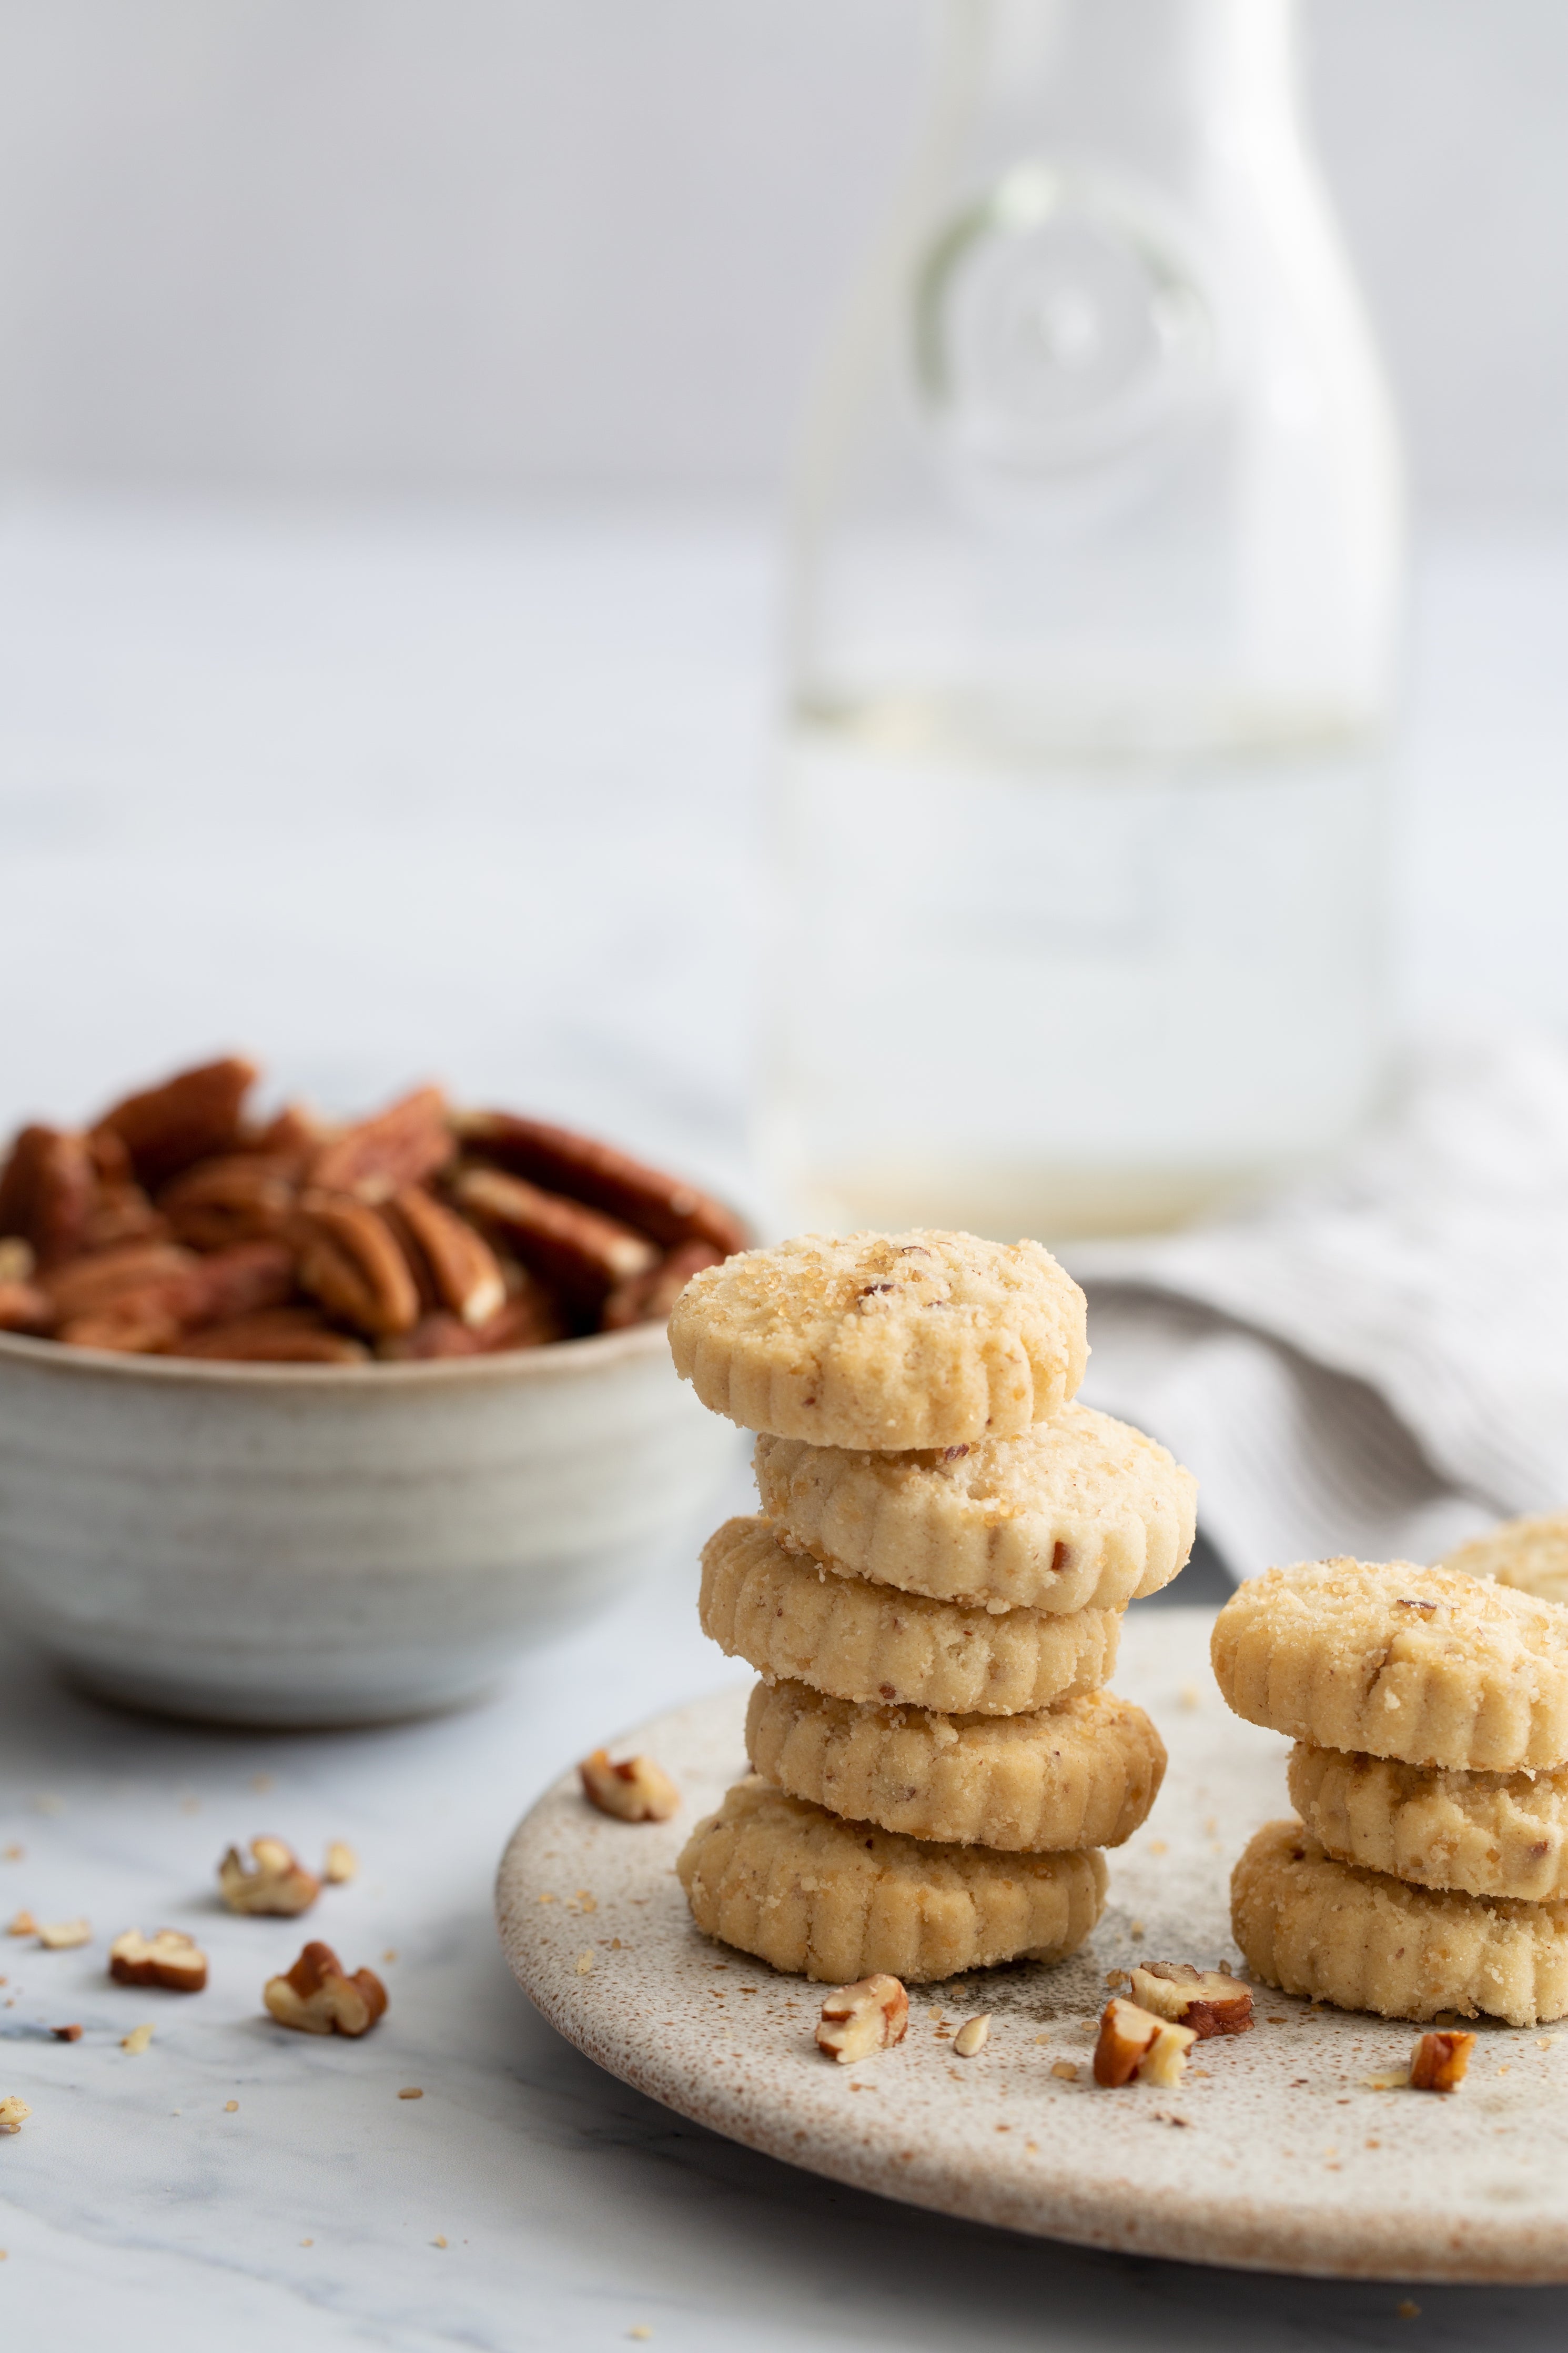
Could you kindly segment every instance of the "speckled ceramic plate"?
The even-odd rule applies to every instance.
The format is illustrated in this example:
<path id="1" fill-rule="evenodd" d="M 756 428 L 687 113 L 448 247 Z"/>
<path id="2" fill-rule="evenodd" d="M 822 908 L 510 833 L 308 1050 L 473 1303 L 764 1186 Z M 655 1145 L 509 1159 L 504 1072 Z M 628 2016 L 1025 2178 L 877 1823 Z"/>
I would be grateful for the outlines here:
<path id="1" fill-rule="evenodd" d="M 1115 1686 L 1152 1713 L 1171 1749 L 1171 1770 L 1150 1824 L 1111 1859 L 1110 1906 L 1088 1948 L 1058 1968 L 1023 1964 L 914 1991 L 906 2042 L 869 2063 L 840 2069 L 814 2048 L 820 1992 L 697 1934 L 672 1868 L 689 1828 L 743 1769 L 743 1694 L 727 1693 L 655 1719 L 616 1746 L 655 1756 L 680 1781 L 687 1803 L 669 1825 L 623 1826 L 591 1810 L 570 1774 L 543 1797 L 515 1832 L 499 1873 L 498 1913 L 503 1947 L 521 1985 L 560 2031 L 618 2078 L 718 2132 L 842 2181 L 942 2211 L 1088 2245 L 1250 2268 L 1401 2280 L 1568 2281 L 1568 2031 L 1521 2032 L 1484 2024 L 1466 2084 L 1451 2097 L 1373 2090 L 1366 2081 L 1408 2056 L 1411 2027 L 1321 2010 L 1260 1990 L 1254 2032 L 1197 2046 L 1180 2091 L 1096 2089 L 1087 2065 L 1108 1973 L 1141 1959 L 1233 1960 L 1226 1896 L 1230 1862 L 1258 1822 L 1285 1811 L 1284 1743 L 1228 1715 L 1207 1672 L 1207 1612 L 1166 1608 L 1131 1613 Z M 994 2020 L 983 2054 L 961 2062 L 948 2036 L 964 2018 L 984 2010 Z"/>

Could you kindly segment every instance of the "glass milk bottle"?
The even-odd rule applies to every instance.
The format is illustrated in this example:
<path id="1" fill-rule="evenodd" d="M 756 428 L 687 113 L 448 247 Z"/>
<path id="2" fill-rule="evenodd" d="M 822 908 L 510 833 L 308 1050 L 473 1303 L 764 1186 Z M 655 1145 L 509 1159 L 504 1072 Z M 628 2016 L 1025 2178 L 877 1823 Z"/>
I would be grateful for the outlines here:
<path id="1" fill-rule="evenodd" d="M 1402 541 L 1398 448 L 1375 353 L 1301 122 L 1289 0 L 947 0 L 925 119 L 902 185 L 826 362 L 795 491 L 786 712 L 773 863 L 778 899 L 761 1142 L 783 1213 L 801 1226 L 943 1224 L 1058 1239 L 1166 1226 L 1333 1145 L 1369 1106 L 1382 1053 L 1383 771 L 1400 613 Z"/>

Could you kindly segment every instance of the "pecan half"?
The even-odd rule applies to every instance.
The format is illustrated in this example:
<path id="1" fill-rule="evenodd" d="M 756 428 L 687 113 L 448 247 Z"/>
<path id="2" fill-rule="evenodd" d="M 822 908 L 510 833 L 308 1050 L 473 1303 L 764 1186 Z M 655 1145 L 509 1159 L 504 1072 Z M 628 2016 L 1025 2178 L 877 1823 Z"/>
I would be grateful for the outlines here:
<path id="1" fill-rule="evenodd" d="M 62 1324 L 76 1317 L 99 1314 L 123 1298 L 165 1302 L 177 1321 L 190 1297 L 198 1261 L 187 1250 L 165 1242 L 131 1244 L 80 1259 L 48 1272 L 40 1282 Z"/>
<path id="2" fill-rule="evenodd" d="M 383 1340 L 375 1352 L 385 1362 L 429 1361 L 475 1356 L 483 1352 L 479 1336 L 453 1314 L 443 1311 L 426 1314 L 407 1333 Z"/>
<path id="3" fill-rule="evenodd" d="M 366 1362 L 369 1354 L 363 1343 L 332 1328 L 314 1308 L 279 1308 L 209 1324 L 197 1331 L 181 1333 L 163 1346 L 163 1354 L 179 1357 L 226 1362 L 344 1364 Z"/>
<path id="4" fill-rule="evenodd" d="M 203 1990 L 207 1983 L 208 1960 L 188 1934 L 162 1928 L 151 1939 L 132 1928 L 110 1943 L 109 1961 L 110 1975 L 118 1982 L 140 1986 L 153 1985 L 185 1993 Z"/>
<path id="5" fill-rule="evenodd" d="M 517 1176 L 551 1191 L 563 1193 L 628 1223 L 668 1246 L 689 1240 L 708 1240 L 721 1259 L 746 1248 L 746 1237 L 738 1220 L 722 1205 L 683 1181 L 647 1166 L 612 1146 L 559 1126 L 498 1112 L 458 1113 L 454 1123 L 465 1145 Z"/>
<path id="6" fill-rule="evenodd" d="M 186 1297 L 187 1320 L 200 1324 L 231 1320 L 280 1306 L 291 1296 L 294 1281 L 293 1253 L 286 1243 L 272 1239 L 241 1242 L 200 1259 L 191 1271 Z"/>
<path id="7" fill-rule="evenodd" d="M 29 1282 L 0 1280 L 0 1330 L 35 1336 L 46 1335 L 53 1327 L 54 1314 L 50 1301 L 42 1291 Z"/>
<path id="8" fill-rule="evenodd" d="M 497 1256 L 481 1234 L 421 1187 L 401 1187 L 383 1211 L 431 1306 L 448 1309 L 470 1327 L 483 1325 L 506 1302 L 506 1285 Z"/>
<path id="9" fill-rule="evenodd" d="M 352 1194 L 369 1203 L 382 1202 L 405 1187 L 419 1184 L 444 1168 L 456 1154 L 456 1142 L 448 1124 L 447 1100 L 439 1088 L 428 1087 L 414 1092 L 377 1115 L 343 1131 L 317 1151 L 310 1169 L 310 1183 L 318 1189 Z"/>
<path id="10" fill-rule="evenodd" d="M 659 1253 L 642 1234 L 589 1207 L 494 1169 L 476 1166 L 463 1169 L 452 1183 L 452 1194 L 459 1208 L 481 1224 L 501 1232 L 520 1258 L 532 1270 L 575 1302 L 596 1308 L 609 1290 L 655 1266 Z"/>
<path id="11" fill-rule="evenodd" d="M 318 1297 L 329 1311 L 374 1338 L 409 1331 L 419 1319 L 420 1300 L 413 1274 L 391 1229 L 374 1208 L 349 1195 L 311 1191 L 303 1197 L 292 1226 L 300 1251 L 298 1275 L 301 1288 Z"/>
<path id="12" fill-rule="evenodd" d="M 155 1285 L 124 1293 L 96 1309 L 61 1322 L 52 1336 L 64 1345 L 122 1354 L 155 1354 L 166 1352 L 181 1335 L 182 1319 L 170 1304 L 166 1293 Z"/>
<path id="13" fill-rule="evenodd" d="M 658 1266 L 616 1286 L 606 1297 L 599 1318 L 602 1331 L 623 1329 L 640 1323 L 666 1321 L 677 1298 L 695 1272 L 720 1261 L 723 1254 L 709 1240 L 694 1240 L 671 1250 Z"/>
<path id="14" fill-rule="evenodd" d="M 558 1298 L 515 1260 L 505 1263 L 508 1294 L 506 1303 L 473 1335 L 482 1353 L 495 1353 L 545 1345 L 571 1336 L 574 1326 Z"/>
<path id="15" fill-rule="evenodd" d="M 160 1085 L 123 1099 L 100 1118 L 93 1132 L 110 1131 L 126 1147 L 139 1181 L 154 1189 L 183 1167 L 202 1158 L 232 1149 L 238 1139 L 242 1103 L 258 1074 L 255 1065 L 239 1058 L 226 1058 L 178 1073 Z"/>
<path id="16" fill-rule="evenodd" d="M 132 1179 L 99 1183 L 84 1226 L 81 1247 L 91 1253 L 132 1242 L 166 1239 L 170 1230 L 168 1222 L 157 1210 L 142 1187 Z"/>
<path id="17" fill-rule="evenodd" d="M 285 1231 L 295 1203 L 298 1164 L 283 1155 L 258 1153 L 223 1155 L 187 1169 L 163 1189 L 158 1203 L 177 1240 L 199 1250 L 217 1250 L 235 1243 L 275 1237 Z"/>
<path id="18" fill-rule="evenodd" d="M 366 2032 L 385 2011 L 389 2003 L 384 1984 L 369 1968 L 362 1968 L 350 1977 L 331 1948 L 319 1940 L 308 1943 L 289 1972 L 268 1980 L 262 1994 L 267 2010 L 279 2024 L 305 2032 L 358 2037 Z"/>
<path id="19" fill-rule="evenodd" d="M 80 1249 L 96 1187 L 95 1170 L 86 1138 L 36 1124 L 24 1128 L 16 1140 L 0 1177 L 0 1235 L 19 1236 L 29 1243 L 39 1265 L 46 1268 L 67 1259 Z"/>

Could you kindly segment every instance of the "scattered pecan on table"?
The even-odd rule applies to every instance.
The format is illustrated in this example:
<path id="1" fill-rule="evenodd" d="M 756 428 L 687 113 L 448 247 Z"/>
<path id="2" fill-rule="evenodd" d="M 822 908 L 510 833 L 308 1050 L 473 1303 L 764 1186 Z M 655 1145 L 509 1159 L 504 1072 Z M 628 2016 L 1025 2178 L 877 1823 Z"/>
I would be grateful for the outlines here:
<path id="1" fill-rule="evenodd" d="M 747 1246 L 743 1229 L 721 1203 L 598 1141 L 504 1112 L 458 1110 L 428 1085 L 356 1124 L 329 1124 L 297 1104 L 260 1120 L 247 1109 L 258 1072 L 248 1060 L 226 1057 L 123 1098 L 80 1133 L 34 1123 L 19 1132 L 0 1168 L 0 1331 L 107 1351 L 225 1361 L 335 1364 L 430 1359 L 500 1353 L 662 1320 L 690 1275 Z"/>

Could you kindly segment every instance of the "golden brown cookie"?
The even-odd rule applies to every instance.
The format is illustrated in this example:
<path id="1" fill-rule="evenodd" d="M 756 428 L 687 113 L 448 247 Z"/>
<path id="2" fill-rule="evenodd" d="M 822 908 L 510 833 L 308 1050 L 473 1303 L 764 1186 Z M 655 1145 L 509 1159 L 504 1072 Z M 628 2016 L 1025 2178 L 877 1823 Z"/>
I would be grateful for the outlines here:
<path id="1" fill-rule="evenodd" d="M 1428 1889 L 1332 1859 L 1300 1821 L 1271 1821 L 1254 1836 L 1235 1868 L 1231 1887 L 1233 1933 L 1252 1974 L 1288 1993 L 1420 2023 L 1447 2010 L 1496 2015 L 1521 2028 L 1568 2014 L 1568 1903 L 1527 1904 Z"/>
<path id="2" fill-rule="evenodd" d="M 947 1600 L 1063 1612 L 1120 1608 L 1168 1584 L 1184 1564 L 1194 1538 L 1196 1482 L 1165 1451 L 1136 1430 L 1073 1402 L 1022 1435 L 957 1447 L 893 1454 L 826 1447 L 765 1435 L 756 1442 L 755 1472 L 763 1509 L 790 1540 L 847 1571 Z"/>
<path id="3" fill-rule="evenodd" d="M 1441 1566 L 1479 1577 L 1490 1577 L 1509 1587 L 1561 1604 L 1568 1603 L 1568 1513 L 1520 1518 L 1503 1523 L 1447 1555 Z"/>
<path id="4" fill-rule="evenodd" d="M 1446 1770 L 1297 1745 L 1289 1762 L 1289 1795 L 1308 1827 L 1333 1857 L 1427 1886 L 1529 1902 L 1568 1896 L 1568 1769 L 1505 1773 Z"/>
<path id="5" fill-rule="evenodd" d="M 1055 1962 L 1077 1949 L 1097 1923 L 1104 1905 L 1106 1867 L 1098 1852 L 1021 1855 L 921 1841 L 840 1818 L 776 1789 L 754 1776 L 731 1788 L 721 1810 L 698 1825 L 676 1866 L 699 1929 L 784 1970 L 836 1984 L 885 1972 L 910 1985 L 1022 1957 Z"/>
<path id="6" fill-rule="evenodd" d="M 805 1555 L 785 1553 L 763 1516 L 726 1521 L 703 1548 L 700 1616 L 703 1630 L 729 1655 L 742 1657 L 769 1678 L 792 1677 L 847 1701 L 898 1703 L 935 1711 L 1003 1715 L 1034 1710 L 1102 1685 L 1114 1669 L 1121 1620 L 1113 1610 L 1085 1610 L 1068 1616 L 1017 1610 L 998 1614 L 929 1599 L 831 1570 Z"/>
<path id="7" fill-rule="evenodd" d="M 1145 1820 L 1160 1788 L 1167 1757 L 1159 1735 L 1143 1710 L 1106 1692 L 1095 1692 L 1036 1713 L 1010 1717 L 934 1715 L 914 1708 L 858 1705 L 826 1695 L 797 1681 L 757 1685 L 748 1709 L 745 1744 L 753 1767 L 775 1787 L 839 1815 L 923 1840 L 1035 1852 L 1119 1846 Z"/>
<path id="8" fill-rule="evenodd" d="M 1315 1746 L 1468 1770 L 1511 1771 L 1568 1763 L 1568 1609 L 1449 1569 L 1336 1559 L 1268 1571 L 1241 1586 L 1215 1620 L 1210 1653 L 1221 1693 L 1237 1715 Z"/>
<path id="9" fill-rule="evenodd" d="M 674 1305 L 668 1328 L 676 1367 L 708 1408 L 747 1428 L 835 1447 L 901 1450 L 972 1443 L 985 1436 L 1017 1435 L 1060 1409 L 1081 1382 L 1087 1357 L 1084 1295 L 1042 1245 L 1027 1240 L 1006 1246 L 962 1233 L 917 1230 L 899 1235 L 805 1236 L 771 1249 L 742 1253 L 695 1275 Z"/>

